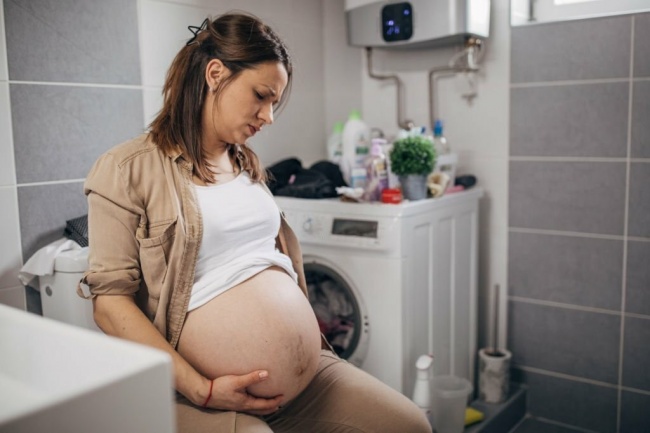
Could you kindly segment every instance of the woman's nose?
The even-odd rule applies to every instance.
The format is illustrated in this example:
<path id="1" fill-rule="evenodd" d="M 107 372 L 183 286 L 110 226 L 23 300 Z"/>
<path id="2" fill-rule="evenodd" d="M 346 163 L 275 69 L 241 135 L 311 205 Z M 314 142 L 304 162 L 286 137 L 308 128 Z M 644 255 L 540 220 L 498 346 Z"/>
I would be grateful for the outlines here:
<path id="1" fill-rule="evenodd" d="M 273 111 L 273 106 L 274 105 L 270 104 L 269 105 L 264 107 L 260 110 L 259 115 L 258 117 L 263 120 L 265 124 L 270 125 L 272 124 L 274 120 Z"/>

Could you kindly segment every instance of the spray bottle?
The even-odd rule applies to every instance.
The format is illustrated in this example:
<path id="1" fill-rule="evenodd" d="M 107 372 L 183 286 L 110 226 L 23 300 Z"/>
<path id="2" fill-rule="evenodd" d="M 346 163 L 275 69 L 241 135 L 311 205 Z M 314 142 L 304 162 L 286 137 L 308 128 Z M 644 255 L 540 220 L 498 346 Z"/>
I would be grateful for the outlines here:
<path id="1" fill-rule="evenodd" d="M 412 400 L 422 411 L 426 416 L 430 424 L 432 425 L 432 391 L 433 369 L 433 356 L 428 354 L 426 355 L 421 355 L 416 362 L 416 367 L 417 371 Z"/>

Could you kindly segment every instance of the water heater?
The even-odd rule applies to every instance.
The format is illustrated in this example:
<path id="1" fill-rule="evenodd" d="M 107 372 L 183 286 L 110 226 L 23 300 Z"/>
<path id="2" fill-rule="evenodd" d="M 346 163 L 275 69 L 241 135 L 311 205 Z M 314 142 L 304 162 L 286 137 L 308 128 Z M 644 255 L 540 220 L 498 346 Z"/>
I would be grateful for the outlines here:
<path id="1" fill-rule="evenodd" d="M 430 47 L 454 44 L 461 44 L 471 38 L 485 39 L 489 36 L 490 0 L 411 0 L 407 2 L 395 2 L 377 1 L 353 8 L 346 11 L 348 38 L 348 43 L 353 46 L 386 48 L 393 47 L 413 48 Z"/>

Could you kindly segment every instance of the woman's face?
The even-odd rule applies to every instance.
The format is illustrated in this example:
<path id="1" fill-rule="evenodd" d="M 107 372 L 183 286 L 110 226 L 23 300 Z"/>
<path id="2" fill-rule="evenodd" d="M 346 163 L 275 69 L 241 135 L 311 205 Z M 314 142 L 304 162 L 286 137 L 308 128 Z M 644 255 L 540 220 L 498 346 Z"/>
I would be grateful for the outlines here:
<path id="1" fill-rule="evenodd" d="M 242 71 L 239 75 L 222 90 L 220 95 L 210 92 L 206 101 L 206 116 L 205 129 L 208 136 L 222 143 L 232 143 L 243 144 L 263 127 L 273 123 L 273 113 L 274 107 L 280 99 L 288 83 L 288 74 L 283 64 L 279 62 L 267 62 L 259 65 L 255 68 Z M 216 75 L 214 83 L 229 76 L 230 72 L 226 68 L 221 75 Z M 215 96 L 217 100 L 215 105 Z"/>

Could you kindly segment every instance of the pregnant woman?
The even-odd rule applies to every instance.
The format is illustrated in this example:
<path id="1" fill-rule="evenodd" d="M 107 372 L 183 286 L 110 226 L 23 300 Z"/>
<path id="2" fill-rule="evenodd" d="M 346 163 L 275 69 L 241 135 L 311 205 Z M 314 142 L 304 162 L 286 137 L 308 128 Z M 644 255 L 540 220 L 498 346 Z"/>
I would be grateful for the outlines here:
<path id="1" fill-rule="evenodd" d="M 266 177 L 256 155 L 245 142 L 274 121 L 274 111 L 286 101 L 292 78 L 292 64 L 285 45 L 269 27 L 248 14 L 230 13 L 191 28 L 194 35 L 180 51 L 169 69 L 163 91 L 164 105 L 146 134 L 113 148 L 98 159 L 89 174 L 84 187 L 89 201 L 90 267 L 82 281 L 89 286 L 97 324 L 105 333 L 159 348 L 171 355 L 174 367 L 178 432 L 312 432 L 423 433 L 432 431 L 421 412 L 407 398 L 336 356 L 322 337 L 313 311 L 308 301 L 301 254 L 297 241 L 265 185 Z"/>

